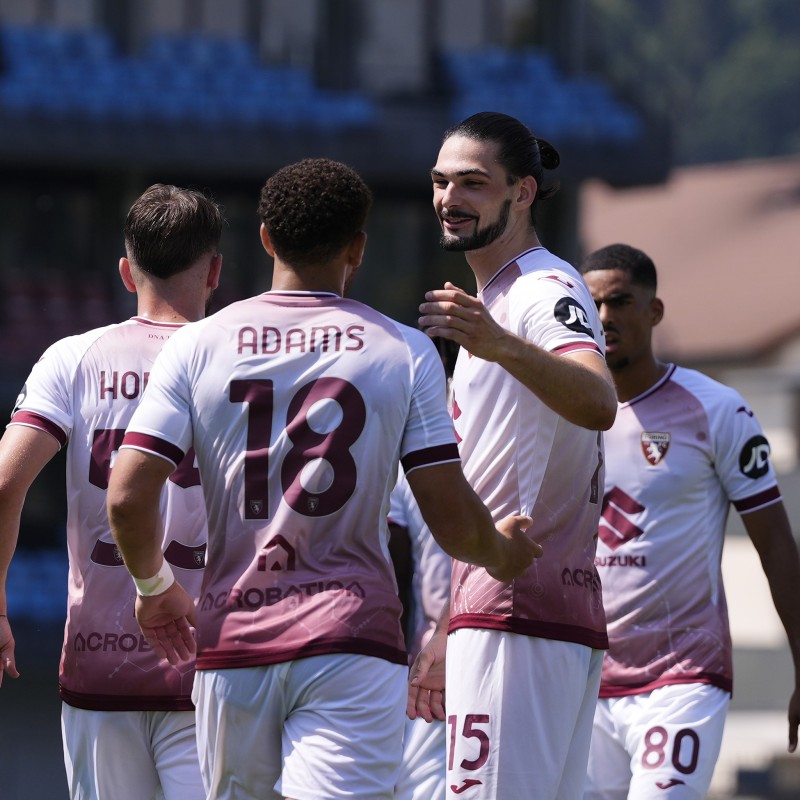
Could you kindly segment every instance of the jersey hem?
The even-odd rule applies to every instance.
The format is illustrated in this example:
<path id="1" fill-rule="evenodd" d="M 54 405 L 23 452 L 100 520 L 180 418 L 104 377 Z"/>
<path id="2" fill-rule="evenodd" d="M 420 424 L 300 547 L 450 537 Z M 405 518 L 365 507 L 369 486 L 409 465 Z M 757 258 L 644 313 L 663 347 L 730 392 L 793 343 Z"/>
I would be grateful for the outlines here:
<path id="1" fill-rule="evenodd" d="M 222 669 L 266 666 L 309 657 L 339 653 L 372 656 L 394 663 L 408 665 L 408 655 L 404 650 L 367 641 L 361 642 L 349 640 L 329 640 L 279 652 L 206 650 L 197 653 L 196 670 Z"/>
<path id="2" fill-rule="evenodd" d="M 732 679 L 716 674 L 701 673 L 692 676 L 680 677 L 663 677 L 638 686 L 600 685 L 599 698 L 616 698 L 648 693 L 665 686 L 691 684 L 704 684 L 714 686 L 732 695 Z"/>
<path id="3" fill-rule="evenodd" d="M 59 696 L 67 705 L 85 710 L 106 711 L 194 711 L 194 706 L 189 695 L 121 695 L 87 694 L 68 690 L 63 686 L 59 686 Z"/>
<path id="4" fill-rule="evenodd" d="M 480 614 L 460 614 L 449 621 L 448 634 L 463 628 L 472 628 L 505 631 L 522 635 L 575 643 L 599 650 L 606 650 L 610 646 L 606 633 L 578 626 L 549 622 L 522 619 L 498 615 Z"/>

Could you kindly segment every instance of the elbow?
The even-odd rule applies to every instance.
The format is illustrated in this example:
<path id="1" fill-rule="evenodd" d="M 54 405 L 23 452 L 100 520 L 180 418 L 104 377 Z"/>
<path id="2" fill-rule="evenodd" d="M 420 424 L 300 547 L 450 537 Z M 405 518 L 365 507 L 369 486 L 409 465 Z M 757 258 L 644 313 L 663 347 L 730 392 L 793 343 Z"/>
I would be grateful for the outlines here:
<path id="1" fill-rule="evenodd" d="M 597 426 L 594 430 L 603 431 L 608 431 L 613 426 L 617 412 L 617 403 L 615 398 L 613 405 L 600 408 L 597 415 Z"/>

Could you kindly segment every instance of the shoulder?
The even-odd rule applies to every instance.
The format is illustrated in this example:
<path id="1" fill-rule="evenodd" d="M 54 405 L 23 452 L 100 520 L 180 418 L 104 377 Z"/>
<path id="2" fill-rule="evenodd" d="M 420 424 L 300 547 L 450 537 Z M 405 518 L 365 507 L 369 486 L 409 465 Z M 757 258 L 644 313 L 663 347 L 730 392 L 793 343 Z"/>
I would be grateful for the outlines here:
<path id="1" fill-rule="evenodd" d="M 696 397 L 699 402 L 709 410 L 733 407 L 733 410 L 749 411 L 749 408 L 741 394 L 735 389 L 697 370 L 676 366 L 670 378 L 671 381 Z"/>

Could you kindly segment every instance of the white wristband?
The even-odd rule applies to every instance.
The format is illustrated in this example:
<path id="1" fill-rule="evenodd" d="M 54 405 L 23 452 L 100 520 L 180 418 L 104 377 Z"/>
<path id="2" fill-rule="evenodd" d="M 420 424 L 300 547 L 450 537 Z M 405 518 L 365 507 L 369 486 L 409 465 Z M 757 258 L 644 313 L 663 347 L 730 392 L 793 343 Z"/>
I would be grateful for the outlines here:
<path id="1" fill-rule="evenodd" d="M 133 577 L 138 595 L 144 597 L 159 595 L 165 592 L 175 581 L 174 575 L 168 562 L 164 559 L 160 568 L 157 574 L 149 578 L 142 579 Z"/>

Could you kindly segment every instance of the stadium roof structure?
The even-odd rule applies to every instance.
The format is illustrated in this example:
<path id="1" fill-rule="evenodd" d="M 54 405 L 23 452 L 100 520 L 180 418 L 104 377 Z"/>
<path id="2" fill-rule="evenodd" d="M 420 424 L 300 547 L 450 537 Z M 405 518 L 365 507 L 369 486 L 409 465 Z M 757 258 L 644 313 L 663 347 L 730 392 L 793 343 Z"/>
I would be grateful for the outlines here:
<path id="1" fill-rule="evenodd" d="M 617 190 L 595 179 L 582 185 L 580 233 L 584 252 L 616 242 L 628 243 L 647 252 L 655 261 L 659 277 L 659 295 L 665 302 L 665 318 L 654 332 L 654 345 L 661 356 L 685 363 L 748 363 L 775 356 L 780 348 L 800 341 L 800 316 L 797 298 L 800 244 L 800 156 L 677 168 L 664 185 Z"/>
<path id="2" fill-rule="evenodd" d="M 517 116 L 558 148 L 562 156 L 561 178 L 601 177 L 621 186 L 664 181 L 669 169 L 668 131 L 616 97 L 605 83 L 589 76 L 566 76 L 542 50 L 491 50 L 440 53 L 443 92 L 382 99 L 357 90 L 339 91 L 318 87 L 309 69 L 262 62 L 251 42 L 196 35 L 155 35 L 134 55 L 119 52 L 111 35 L 102 29 L 74 30 L 30 26 L 0 27 L 0 160 L 85 167 L 182 168 L 245 178 L 308 155 L 323 155 L 349 162 L 372 182 L 412 188 L 426 175 L 444 129 L 476 110 L 498 110 Z"/>

